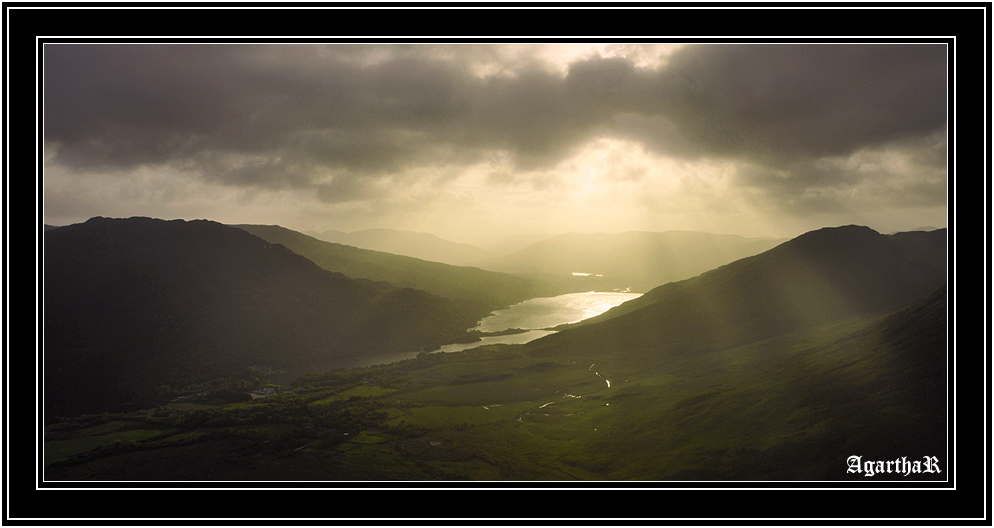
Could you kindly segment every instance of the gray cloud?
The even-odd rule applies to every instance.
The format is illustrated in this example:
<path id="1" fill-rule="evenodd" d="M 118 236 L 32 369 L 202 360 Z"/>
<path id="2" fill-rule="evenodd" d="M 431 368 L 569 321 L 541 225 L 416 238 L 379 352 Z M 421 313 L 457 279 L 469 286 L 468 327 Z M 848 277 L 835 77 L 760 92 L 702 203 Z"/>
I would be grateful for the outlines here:
<path id="1" fill-rule="evenodd" d="M 524 52 L 520 64 L 505 64 L 496 76 L 478 77 L 471 66 L 507 60 L 491 46 L 350 45 L 49 45 L 45 46 L 45 139 L 59 147 L 54 161 L 78 170 L 127 170 L 143 165 L 169 164 L 220 183 L 267 188 L 314 188 L 326 202 L 379 196 L 379 178 L 424 165 L 465 165 L 488 160 L 495 151 L 505 151 L 518 169 L 550 166 L 597 134 L 631 139 L 660 154 L 689 158 L 716 157 L 747 160 L 755 169 L 739 182 L 796 200 L 806 189 L 844 187 L 868 176 L 817 163 L 826 157 L 845 157 L 863 149 L 928 142 L 927 149 L 904 149 L 912 163 L 938 167 L 945 158 L 944 142 L 933 141 L 945 128 L 946 49 L 939 45 L 704 45 L 681 47 L 661 69 L 642 69 L 626 58 L 587 58 L 571 64 L 565 77 Z M 514 181 L 513 176 L 494 177 L 491 182 Z"/>
<path id="2" fill-rule="evenodd" d="M 800 216 L 827 211 L 842 211 L 857 204 L 870 209 L 877 207 L 942 207 L 946 202 L 945 137 L 931 136 L 889 143 L 874 149 L 860 150 L 848 156 L 827 157 L 815 159 L 801 159 L 779 168 L 758 164 L 746 164 L 739 170 L 735 182 L 737 186 L 757 191 L 766 207 Z"/>
<path id="3" fill-rule="evenodd" d="M 806 158 L 848 154 L 857 149 L 930 134 L 945 127 L 946 47 L 941 45 L 810 45 L 703 45 L 683 48 L 673 55 L 661 78 L 662 98 L 668 104 L 664 112 L 691 142 L 700 144 L 711 153 L 735 157 L 743 156 L 766 163 L 783 164 Z"/>

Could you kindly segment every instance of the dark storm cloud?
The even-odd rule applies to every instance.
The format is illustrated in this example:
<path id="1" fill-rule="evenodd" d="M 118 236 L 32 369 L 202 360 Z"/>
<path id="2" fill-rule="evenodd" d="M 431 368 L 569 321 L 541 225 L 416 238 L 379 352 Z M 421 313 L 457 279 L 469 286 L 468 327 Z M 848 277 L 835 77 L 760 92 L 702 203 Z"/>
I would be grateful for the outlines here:
<path id="1" fill-rule="evenodd" d="M 670 156 L 745 158 L 769 171 L 789 171 L 786 187 L 783 179 L 751 177 L 746 182 L 778 192 L 828 183 L 831 177 L 797 169 L 825 156 L 845 156 L 859 149 L 922 138 L 943 130 L 945 121 L 945 47 L 934 45 L 839 46 L 835 45 L 705 45 L 680 48 L 662 71 L 639 69 L 623 58 L 594 58 L 573 62 L 566 77 L 533 61 L 506 67 L 514 75 L 476 76 L 468 70 L 474 60 L 497 60 L 489 46 L 116 45 L 45 45 L 45 141 L 59 145 L 56 161 L 77 169 L 128 169 L 147 164 L 171 164 L 222 182 L 271 188 L 314 186 L 328 201 L 375 195 L 372 186 L 384 175 L 424 165 L 468 164 L 489 159 L 494 151 L 505 151 L 519 168 L 549 166 L 596 134 L 609 134 L 639 141 L 647 148 Z M 929 156 L 944 158 L 944 145 Z"/>
<path id="2" fill-rule="evenodd" d="M 46 140 L 63 142 L 78 155 L 77 164 L 128 165 L 149 162 L 159 162 L 181 153 L 203 138 L 219 136 L 237 125 L 238 117 L 230 106 L 235 94 L 229 80 L 230 49 L 224 46 L 212 47 L 214 53 L 206 54 L 191 46 L 131 46 L 127 45 L 97 46 L 47 45 L 45 49 L 45 96 L 44 103 Z M 175 137 L 176 143 L 162 139 Z"/>
<path id="3" fill-rule="evenodd" d="M 746 45 L 728 46 L 708 45 L 685 47 L 673 55 L 661 81 L 661 98 L 667 103 L 664 112 L 691 142 L 700 144 L 714 154 L 746 157 L 773 164 L 791 163 L 798 159 L 847 154 L 857 149 L 929 134 L 946 126 L 946 47 L 941 45 L 812 45 Z"/>
<path id="4" fill-rule="evenodd" d="M 452 161 L 464 162 L 475 153 L 504 148 L 524 161 L 548 161 L 576 143 L 588 128 L 607 115 L 584 85 L 566 86 L 555 73 L 528 68 L 512 79 L 479 79 L 458 68 L 458 64 L 400 53 L 367 66 L 359 60 L 340 60 L 343 55 L 369 59 L 395 48 L 322 48 L 306 46 L 52 46 L 45 47 L 45 132 L 47 141 L 59 144 L 58 159 L 78 168 L 130 168 L 143 164 L 182 160 L 185 164 L 212 157 L 204 152 L 269 156 L 275 165 L 309 165 L 360 173 L 398 171 L 411 164 L 439 161 L 440 152 Z M 210 165 L 213 175 L 238 182 L 245 171 Z"/>

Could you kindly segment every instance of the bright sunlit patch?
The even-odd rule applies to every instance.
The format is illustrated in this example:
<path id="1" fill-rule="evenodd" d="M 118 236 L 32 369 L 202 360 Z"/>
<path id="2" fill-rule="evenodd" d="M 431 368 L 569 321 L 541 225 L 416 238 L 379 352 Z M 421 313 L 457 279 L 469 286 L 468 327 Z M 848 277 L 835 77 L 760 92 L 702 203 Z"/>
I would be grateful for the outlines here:
<path id="1" fill-rule="evenodd" d="M 585 43 L 562 45 L 563 44 L 541 45 L 534 48 L 534 54 L 565 76 L 569 72 L 569 64 L 598 57 L 609 59 L 618 58 L 628 60 L 637 68 L 654 69 L 664 66 L 668 61 L 668 56 L 684 45 L 680 44 L 646 44 L 624 43 Z"/>
<path id="2" fill-rule="evenodd" d="M 657 155 L 637 141 L 604 136 L 592 139 L 554 166 L 522 171 L 508 152 L 494 151 L 485 161 L 453 170 L 452 176 L 444 179 L 411 177 L 413 181 L 430 181 L 436 190 L 445 190 L 447 194 L 438 193 L 436 200 L 421 200 L 411 203 L 410 218 L 396 220 L 398 225 L 411 225 L 428 217 L 435 226 L 448 226 L 447 238 L 472 242 L 499 232 L 532 233 L 538 225 L 546 232 L 612 232 L 678 229 L 735 232 L 743 226 L 742 215 L 754 214 L 754 208 L 733 184 L 736 174 L 734 161 L 706 159 L 686 160 Z M 723 215 L 700 216 L 700 211 L 719 210 Z M 405 185 L 410 187 L 413 183 L 405 178 Z"/>
<path id="3" fill-rule="evenodd" d="M 584 312 L 584 319 L 594 317 L 604 313 L 625 301 L 640 296 L 640 294 L 622 293 L 589 292 L 585 294 L 580 294 L 586 296 Z"/>
<path id="4" fill-rule="evenodd" d="M 605 171 L 602 169 L 587 168 L 584 172 L 584 176 L 581 187 L 580 197 L 583 198 L 594 192 L 598 191 L 600 188 L 595 182 L 595 180 L 600 173 Z"/>
<path id="5" fill-rule="evenodd" d="M 513 77 L 525 69 L 538 67 L 565 77 L 573 63 L 599 58 L 608 59 L 624 59 L 639 69 L 659 69 L 667 64 L 669 56 L 683 45 L 679 44 L 599 43 L 573 43 L 569 44 L 509 44 L 478 46 L 444 47 L 434 46 L 424 48 L 435 58 L 441 60 L 459 60 L 477 77 Z"/>
<path id="6" fill-rule="evenodd" d="M 526 329 L 537 329 L 550 328 L 563 324 L 574 323 L 600 314 L 626 301 L 639 297 L 641 293 L 601 292 L 587 292 L 566 294 L 554 297 L 532 299 L 514 305 L 504 310 L 500 310 L 482 320 L 476 329 L 482 332 L 495 332 L 513 328 Z"/>

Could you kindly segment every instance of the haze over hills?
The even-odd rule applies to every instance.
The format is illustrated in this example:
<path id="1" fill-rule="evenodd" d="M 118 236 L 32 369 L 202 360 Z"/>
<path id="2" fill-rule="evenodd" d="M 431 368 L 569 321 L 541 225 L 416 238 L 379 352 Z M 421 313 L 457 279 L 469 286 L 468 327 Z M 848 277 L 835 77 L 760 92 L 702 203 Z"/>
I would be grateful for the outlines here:
<path id="1" fill-rule="evenodd" d="M 809 232 L 758 255 L 741 259 L 690 279 L 662 285 L 599 316 L 577 324 L 575 330 L 561 332 L 533 343 L 535 347 L 570 350 L 602 347 L 613 352 L 626 349 L 647 349 L 655 352 L 725 348 L 829 322 L 840 318 L 887 308 L 921 298 L 946 284 L 946 230 L 883 235 L 867 227 L 845 226 Z"/>
<path id="2" fill-rule="evenodd" d="M 281 245 L 271 244 L 241 229 L 207 221 L 168 221 L 145 218 L 111 219 L 97 217 L 83 223 L 47 230 L 44 236 L 44 276 L 46 412 L 58 414 L 107 409 L 115 404 L 152 401 L 161 385 L 192 383 L 232 375 L 251 365 L 294 366 L 335 358 L 431 347 L 465 338 L 465 329 L 474 325 L 481 309 L 471 304 L 385 283 L 352 278 L 325 270 Z"/>
<path id="3" fill-rule="evenodd" d="M 278 226 L 250 225 L 237 225 L 242 229 L 270 242 L 281 244 L 330 271 L 338 272 L 350 277 L 389 282 L 394 285 L 413 288 L 449 298 L 471 301 L 481 308 L 476 314 L 481 318 L 491 311 L 534 297 L 563 293 L 540 281 L 471 267 L 451 265 L 324 241 Z"/>
<path id="4" fill-rule="evenodd" d="M 449 241 L 431 234 L 388 229 L 367 229 L 349 233 L 332 230 L 313 235 L 319 239 L 330 242 L 417 258 L 424 260 L 455 265 L 463 265 L 482 260 L 491 256 L 488 251 L 474 245 Z"/>
<path id="5" fill-rule="evenodd" d="M 630 288 L 634 291 L 643 292 L 669 282 L 689 278 L 731 261 L 762 252 L 781 243 L 785 239 L 755 238 L 686 231 L 667 231 L 663 232 L 637 232 L 584 234 L 574 233 L 565 234 L 541 241 L 513 253 L 475 263 L 485 269 L 543 277 L 549 280 L 585 281 L 593 289 Z M 590 274 L 579 278 L 570 278 L 575 273 Z"/>

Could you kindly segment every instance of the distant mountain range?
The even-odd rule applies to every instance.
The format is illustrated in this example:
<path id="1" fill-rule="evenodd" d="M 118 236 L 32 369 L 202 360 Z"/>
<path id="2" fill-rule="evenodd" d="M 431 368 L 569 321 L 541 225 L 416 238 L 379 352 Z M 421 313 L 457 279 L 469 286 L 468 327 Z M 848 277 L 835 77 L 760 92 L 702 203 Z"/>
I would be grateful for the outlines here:
<path id="1" fill-rule="evenodd" d="M 463 265 L 483 260 L 491 256 L 490 252 L 474 245 L 449 241 L 431 234 L 387 229 L 369 229 L 348 233 L 335 230 L 331 230 L 320 233 L 311 233 L 316 238 L 330 242 L 417 258 L 424 260 L 455 265 Z"/>
<path id="2" fill-rule="evenodd" d="M 466 329 L 476 324 L 481 308 L 473 303 L 440 297 L 423 291 L 332 273 L 281 245 L 270 243 L 244 230 L 208 221 L 168 221 L 145 218 L 116 219 L 94 218 L 84 223 L 47 230 L 44 235 L 44 344 L 46 413 L 57 414 L 105 410 L 119 404 L 151 401 L 163 385 L 190 383 L 234 375 L 251 365 L 292 366 L 342 357 L 434 347 L 464 338 Z"/>
<path id="3" fill-rule="evenodd" d="M 782 243 L 786 239 L 756 238 L 686 231 L 666 231 L 662 232 L 636 232 L 587 234 L 569 233 L 538 242 L 516 252 L 476 263 L 481 268 L 510 273 L 542 277 L 551 281 L 588 284 L 590 289 L 608 290 L 627 287 L 635 291 L 643 292 L 668 282 L 689 278 L 732 261 L 759 253 Z"/>

